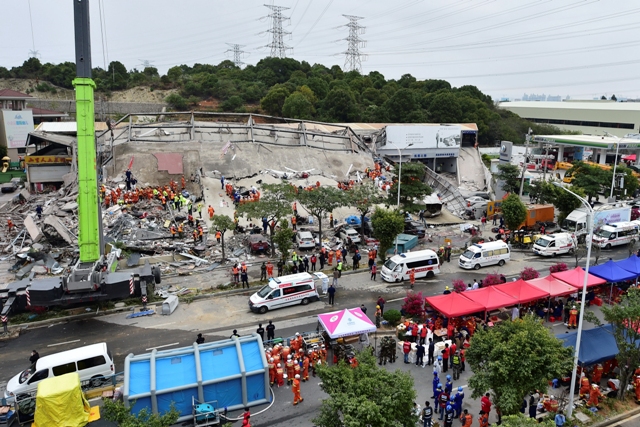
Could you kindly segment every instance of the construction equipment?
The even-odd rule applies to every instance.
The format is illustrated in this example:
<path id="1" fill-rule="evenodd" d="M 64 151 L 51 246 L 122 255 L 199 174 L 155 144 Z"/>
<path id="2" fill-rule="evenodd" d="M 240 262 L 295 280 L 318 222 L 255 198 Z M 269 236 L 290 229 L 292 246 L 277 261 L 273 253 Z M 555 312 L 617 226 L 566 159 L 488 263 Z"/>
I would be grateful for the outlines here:
<path id="1" fill-rule="evenodd" d="M 125 298 L 132 296 L 141 296 L 143 305 L 147 303 L 147 286 L 160 283 L 160 269 L 147 263 L 138 269 L 116 272 L 118 251 L 113 250 L 105 255 L 99 197 L 96 159 L 94 115 L 94 92 L 95 84 L 91 77 L 91 56 L 89 0 L 74 0 L 74 16 L 77 76 L 73 82 L 76 93 L 78 195 L 77 199 L 79 228 L 78 234 L 79 256 L 64 276 L 39 279 L 33 279 L 33 274 L 28 278 L 10 284 L 0 292 L 0 299 L 3 303 L 0 319 L 6 332 L 9 314 L 34 308 L 76 304 Z"/>

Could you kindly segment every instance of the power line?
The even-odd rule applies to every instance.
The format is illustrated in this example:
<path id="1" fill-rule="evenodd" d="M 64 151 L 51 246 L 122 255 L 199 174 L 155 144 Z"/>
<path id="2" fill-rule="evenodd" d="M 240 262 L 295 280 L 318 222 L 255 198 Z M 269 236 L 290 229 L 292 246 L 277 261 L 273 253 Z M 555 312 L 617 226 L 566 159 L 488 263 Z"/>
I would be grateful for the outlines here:
<path id="1" fill-rule="evenodd" d="M 293 48 L 285 44 L 283 39 L 285 35 L 291 35 L 292 33 L 288 31 L 283 31 L 282 22 L 291 19 L 282 15 L 282 11 L 290 9 L 286 7 L 271 5 L 263 5 L 271 10 L 271 12 L 268 16 L 271 20 L 271 28 L 266 31 L 272 33 L 272 41 L 267 45 L 271 50 L 270 56 L 273 57 L 285 58 L 287 49 L 292 51 Z"/>
<path id="2" fill-rule="evenodd" d="M 35 47 L 35 40 L 34 36 L 33 23 L 31 9 L 30 0 L 28 2 L 28 7 L 30 19 L 31 32 L 32 42 L 32 50 L 29 51 L 29 55 L 32 57 L 36 58 L 39 56 L 39 52 Z"/>
<path id="3" fill-rule="evenodd" d="M 235 44 L 225 43 L 233 49 L 228 49 L 224 52 L 233 52 L 233 60 L 234 64 L 238 67 L 242 67 L 245 63 L 241 61 L 243 54 L 247 53 L 241 49 L 247 45 L 243 45 Z"/>
<path id="4" fill-rule="evenodd" d="M 342 52 L 345 56 L 345 62 L 344 69 L 350 71 L 361 71 L 362 66 L 361 61 L 367 57 L 360 53 L 359 47 L 365 47 L 366 41 L 360 38 L 359 35 L 365 33 L 365 27 L 360 25 L 358 21 L 365 18 L 351 15 L 342 15 L 350 21 L 345 26 L 349 28 L 349 35 L 345 40 L 349 43 L 346 51 Z"/>

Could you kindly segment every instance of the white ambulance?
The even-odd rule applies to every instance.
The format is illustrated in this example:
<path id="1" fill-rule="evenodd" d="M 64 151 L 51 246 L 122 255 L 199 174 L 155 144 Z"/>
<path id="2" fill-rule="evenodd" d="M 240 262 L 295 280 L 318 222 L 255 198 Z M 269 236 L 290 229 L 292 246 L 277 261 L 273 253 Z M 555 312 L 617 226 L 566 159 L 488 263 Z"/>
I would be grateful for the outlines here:
<path id="1" fill-rule="evenodd" d="M 298 304 L 306 305 L 310 302 L 319 300 L 317 288 L 322 286 L 322 280 L 327 277 L 322 273 L 318 273 L 310 274 L 305 272 L 296 274 L 269 279 L 269 283 L 249 298 L 249 306 L 252 312 L 263 314 L 270 310 Z"/>
<path id="2" fill-rule="evenodd" d="M 386 260 L 381 270 L 381 277 L 388 282 L 398 282 L 409 279 L 409 270 L 415 269 L 415 278 L 419 278 L 424 277 L 431 278 L 440 273 L 439 259 L 436 253 L 431 250 L 423 250 L 421 251 L 409 252 L 394 256 Z"/>
<path id="3" fill-rule="evenodd" d="M 473 269 L 477 270 L 482 267 L 496 264 L 499 266 L 503 266 L 505 262 L 510 260 L 510 251 L 508 245 L 502 240 L 479 244 L 474 244 L 468 247 L 466 251 L 459 257 L 459 267 L 466 269 Z"/>
<path id="4" fill-rule="evenodd" d="M 594 234 L 593 243 L 602 248 L 609 249 L 614 246 L 627 244 L 631 242 L 635 243 L 638 239 L 639 228 L 637 223 L 634 220 L 629 222 L 623 222 L 611 223 L 603 226 Z"/>
<path id="5" fill-rule="evenodd" d="M 570 233 L 556 233 L 554 234 L 541 236 L 534 244 L 532 249 L 534 253 L 543 256 L 555 256 L 569 253 L 573 253 L 577 245 L 577 239 Z"/>

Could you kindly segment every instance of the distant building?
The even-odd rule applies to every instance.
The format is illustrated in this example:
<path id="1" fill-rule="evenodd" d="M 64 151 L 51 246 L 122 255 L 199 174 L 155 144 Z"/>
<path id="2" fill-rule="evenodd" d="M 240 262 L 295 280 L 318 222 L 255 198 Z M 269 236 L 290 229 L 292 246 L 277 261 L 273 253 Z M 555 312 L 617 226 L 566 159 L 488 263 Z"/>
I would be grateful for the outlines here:
<path id="1" fill-rule="evenodd" d="M 567 131 L 577 131 L 587 135 L 604 135 L 605 131 L 622 138 L 627 134 L 637 132 L 640 128 L 640 103 L 626 102 L 618 102 L 605 100 L 589 101 L 572 101 L 566 100 L 562 102 L 509 102 L 499 103 L 498 107 L 508 110 L 534 123 L 549 124 Z"/>

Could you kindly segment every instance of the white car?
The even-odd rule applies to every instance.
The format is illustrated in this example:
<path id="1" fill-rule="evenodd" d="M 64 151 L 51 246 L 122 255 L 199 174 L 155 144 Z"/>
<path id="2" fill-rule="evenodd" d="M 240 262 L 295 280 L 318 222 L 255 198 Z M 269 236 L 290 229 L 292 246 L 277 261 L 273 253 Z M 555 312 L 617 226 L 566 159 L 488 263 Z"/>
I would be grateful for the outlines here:
<path id="1" fill-rule="evenodd" d="M 311 232 L 305 231 L 300 231 L 296 233 L 296 242 L 299 249 L 315 249 L 315 241 L 314 237 Z"/>
<path id="2" fill-rule="evenodd" d="M 480 203 L 488 203 L 488 200 L 478 196 L 475 196 L 471 197 L 464 200 L 466 201 L 468 206 L 474 205 Z"/>
<path id="3" fill-rule="evenodd" d="M 340 230 L 339 237 L 345 242 L 350 238 L 352 243 L 360 243 L 361 241 L 360 235 L 357 230 L 353 229 L 355 228 L 344 227 Z"/>

